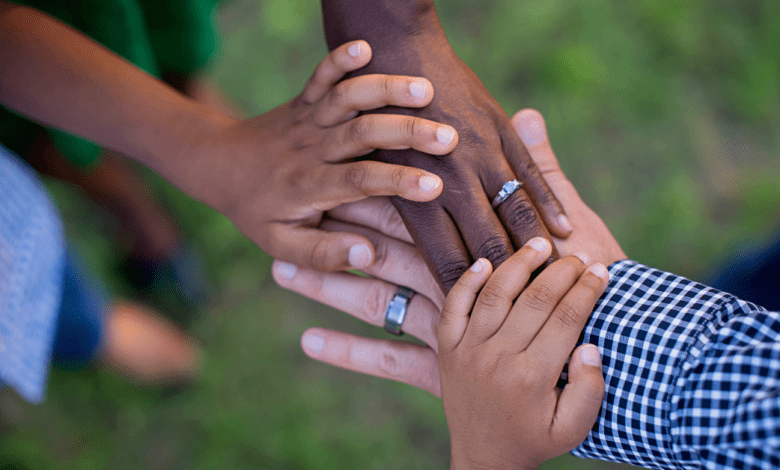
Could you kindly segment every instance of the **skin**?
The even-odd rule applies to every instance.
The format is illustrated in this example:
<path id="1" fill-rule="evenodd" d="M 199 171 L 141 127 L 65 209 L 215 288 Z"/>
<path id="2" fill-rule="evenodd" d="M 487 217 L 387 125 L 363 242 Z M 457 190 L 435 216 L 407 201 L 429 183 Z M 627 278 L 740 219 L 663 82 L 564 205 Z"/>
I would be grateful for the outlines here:
<path id="1" fill-rule="evenodd" d="M 431 0 L 322 0 L 326 38 L 331 49 L 356 38 L 366 38 L 375 48 L 374 58 L 368 66 L 352 74 L 375 73 L 405 73 L 426 77 L 436 87 L 436 96 L 428 106 L 414 110 L 389 107 L 371 111 L 375 113 L 405 113 L 449 124 L 459 131 L 460 143 L 446 159 L 415 150 L 374 152 L 369 156 L 373 160 L 416 167 L 438 174 L 444 182 L 444 191 L 435 201 L 422 203 L 391 199 L 406 224 L 415 243 L 422 248 L 424 258 L 444 291 L 448 290 L 475 259 L 485 257 L 496 267 L 534 235 L 550 238 L 550 234 L 565 238 L 572 230 L 560 204 L 514 131 L 506 114 L 474 74 L 453 52 L 442 29 Z M 504 183 L 513 179 L 525 182 L 525 187 L 512 195 L 494 211 L 490 204 Z M 554 250 L 550 260 L 558 257 Z"/>
<path id="2" fill-rule="evenodd" d="M 425 345 L 392 340 L 376 340 L 321 328 L 308 329 L 302 337 L 302 346 L 305 353 L 316 360 L 354 371 L 407 383 L 441 397 L 441 386 L 438 357 L 438 325 L 445 297 L 396 211 L 386 198 L 371 198 L 360 202 L 345 205 L 329 212 L 330 219 L 324 226 L 334 224 L 333 230 L 354 230 L 369 236 L 377 246 L 377 262 L 365 271 L 371 278 L 344 273 L 326 273 L 279 262 L 274 262 L 273 275 L 279 285 L 354 316 L 373 325 L 382 326 L 387 306 L 400 285 L 407 285 L 419 293 L 411 299 L 403 328 L 405 332 L 424 341 Z M 588 264 L 597 262 L 607 266 L 627 257 L 602 220 L 584 203 L 563 173 L 551 148 L 542 116 L 537 111 L 525 110 L 516 114 L 511 122 L 526 143 L 532 156 L 577 227 L 568 239 L 554 239 L 559 251 L 565 256 L 575 253 Z"/>
<path id="3" fill-rule="evenodd" d="M 532 274 L 551 254 L 551 243 L 544 238 L 534 238 L 494 272 L 486 259 L 478 260 L 453 287 L 445 303 L 439 324 L 439 368 L 441 372 L 442 398 L 450 432 L 453 469 L 520 469 L 537 468 L 543 461 L 571 450 L 584 440 L 596 420 L 605 389 L 598 349 L 592 345 L 582 345 L 573 351 L 581 330 L 607 283 L 608 272 L 599 262 L 588 267 L 576 256 L 567 256 L 549 266 L 526 288 Z M 566 385 L 562 390 L 556 386 L 566 362 L 571 356 Z"/>
<path id="4" fill-rule="evenodd" d="M 324 211 L 371 196 L 392 195 L 419 202 L 430 201 L 440 194 L 442 187 L 440 177 L 420 169 L 356 159 L 377 149 L 412 149 L 442 156 L 452 151 L 458 141 L 455 129 L 419 117 L 400 115 L 357 115 L 362 111 L 389 106 L 421 107 L 430 103 L 434 91 L 429 81 L 420 78 L 371 74 L 344 80 L 344 75 L 367 65 L 373 54 L 366 41 L 351 41 L 333 51 L 318 67 L 302 93 L 286 104 L 253 119 L 239 120 L 191 100 L 138 69 L 67 26 L 35 10 L 0 1 L 0 103 L 45 124 L 77 134 L 147 165 L 190 195 L 226 214 L 245 235 L 274 257 L 323 270 L 368 267 L 375 259 L 374 249 L 367 238 L 354 233 L 333 233 L 316 229 Z"/>

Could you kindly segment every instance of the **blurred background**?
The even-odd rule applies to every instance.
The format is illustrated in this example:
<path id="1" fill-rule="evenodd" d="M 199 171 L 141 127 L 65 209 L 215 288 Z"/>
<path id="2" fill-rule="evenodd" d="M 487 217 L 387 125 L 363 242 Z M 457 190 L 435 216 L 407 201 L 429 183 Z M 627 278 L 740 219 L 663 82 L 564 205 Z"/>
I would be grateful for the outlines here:
<path id="1" fill-rule="evenodd" d="M 510 115 L 523 107 L 535 107 L 546 117 L 551 139 L 562 166 L 586 202 L 604 219 L 630 258 L 702 281 L 734 251 L 761 243 L 777 230 L 780 211 L 780 3 L 773 0 L 632 0 L 535 0 L 531 1 L 449 0 L 436 3 L 451 44 Z M 270 259 L 238 233 L 225 218 L 191 199 L 146 172 L 204 258 L 215 296 L 192 321 L 191 332 L 204 346 L 206 359 L 203 381 L 184 390 L 143 390 L 103 370 L 52 371 L 46 404 L 30 408 L 9 391 L 0 392 L 0 469 L 240 469 L 445 468 L 450 449 L 440 400 L 411 387 L 337 370 L 305 358 L 298 341 L 305 327 L 322 326 L 385 338 L 385 333 L 276 287 L 269 275 Z M 220 6 L 221 51 L 208 74 L 233 100 L 251 114 L 260 114 L 289 100 L 299 92 L 325 53 L 319 1 L 233 0 Z M 119 228 L 85 197 L 59 182 L 48 184 L 64 215 L 70 240 L 117 296 L 134 296 L 117 271 L 122 254 L 113 241 Z M 608 465 L 564 456 L 545 464 L 547 469 L 608 469 Z"/>

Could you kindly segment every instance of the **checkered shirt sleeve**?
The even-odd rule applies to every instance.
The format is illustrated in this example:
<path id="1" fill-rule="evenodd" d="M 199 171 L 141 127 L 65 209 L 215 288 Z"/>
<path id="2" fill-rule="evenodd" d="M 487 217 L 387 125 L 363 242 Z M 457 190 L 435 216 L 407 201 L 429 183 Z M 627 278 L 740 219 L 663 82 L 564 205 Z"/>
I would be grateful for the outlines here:
<path id="1" fill-rule="evenodd" d="M 597 345 L 602 354 L 606 393 L 598 419 L 586 440 L 572 452 L 575 456 L 628 463 L 656 469 L 780 469 L 780 315 L 679 276 L 647 267 L 632 261 L 621 261 L 610 266 L 611 281 L 583 332 L 583 341 Z"/>

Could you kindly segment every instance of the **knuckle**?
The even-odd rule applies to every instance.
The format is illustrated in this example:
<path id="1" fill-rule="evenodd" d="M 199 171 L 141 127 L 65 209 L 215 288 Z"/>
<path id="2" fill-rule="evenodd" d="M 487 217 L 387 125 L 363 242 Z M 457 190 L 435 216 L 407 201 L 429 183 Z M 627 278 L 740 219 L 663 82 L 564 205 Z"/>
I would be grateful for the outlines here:
<path id="1" fill-rule="evenodd" d="M 366 183 L 368 176 L 368 171 L 365 165 L 359 162 L 348 165 L 345 174 L 345 178 L 347 183 L 353 187 L 359 189 L 363 188 Z"/>
<path id="2" fill-rule="evenodd" d="M 383 351 L 379 359 L 379 366 L 382 371 L 390 377 L 398 377 L 400 368 L 398 359 L 394 353 L 390 351 Z"/>
<path id="3" fill-rule="evenodd" d="M 393 205 L 388 204 L 384 211 L 384 215 L 380 226 L 383 232 L 389 235 L 394 235 L 403 233 L 406 228 L 404 223 L 400 215 Z"/>
<path id="4" fill-rule="evenodd" d="M 403 121 L 403 125 L 402 132 L 404 137 L 410 142 L 414 141 L 420 131 L 422 124 L 422 119 L 414 117 L 409 117 Z"/>
<path id="5" fill-rule="evenodd" d="M 490 236 L 487 240 L 483 241 L 476 251 L 476 257 L 480 258 L 484 257 L 491 261 L 491 262 L 495 268 L 512 255 L 512 250 L 510 242 L 498 236 Z"/>
<path id="6" fill-rule="evenodd" d="M 389 101 L 393 97 L 394 93 L 394 80 L 389 76 L 385 75 L 380 78 L 380 87 L 382 95 L 385 99 Z"/>
<path id="7" fill-rule="evenodd" d="M 508 222 L 512 227 L 522 228 L 531 227 L 539 225 L 539 216 L 535 208 L 530 203 L 528 200 L 520 200 L 516 197 L 514 197 L 514 203 L 506 205 L 506 211 L 505 215 Z"/>
<path id="8" fill-rule="evenodd" d="M 359 142 L 365 142 L 372 134 L 374 125 L 371 116 L 362 116 L 350 121 L 348 133 L 351 140 Z"/>
<path id="9" fill-rule="evenodd" d="M 479 297 L 479 303 L 483 306 L 492 309 L 496 309 L 504 307 L 510 299 L 509 300 L 509 295 L 504 288 L 497 284 L 487 284 L 482 290 Z"/>
<path id="10" fill-rule="evenodd" d="M 451 289 L 462 275 L 471 265 L 465 261 L 446 261 L 436 266 L 440 281 L 445 287 L 448 292 Z"/>
<path id="11" fill-rule="evenodd" d="M 328 100 L 330 105 L 340 107 L 345 105 L 349 101 L 349 97 L 348 82 L 342 82 L 331 89 L 328 96 Z"/>
<path id="12" fill-rule="evenodd" d="M 578 308 L 568 302 L 561 302 L 556 309 L 554 316 L 559 325 L 567 329 L 573 329 L 579 326 L 583 313 L 583 309 Z"/>
<path id="13" fill-rule="evenodd" d="M 363 311 L 361 315 L 373 324 L 380 324 L 384 317 L 385 312 L 390 301 L 389 293 L 382 285 L 377 282 L 373 283 L 367 288 L 362 306 Z"/>
<path id="14" fill-rule="evenodd" d="M 556 299 L 553 289 L 548 285 L 537 279 L 525 290 L 525 304 L 529 307 L 536 310 L 542 310 L 549 309 Z"/>
<path id="15" fill-rule="evenodd" d="M 397 166 L 392 169 L 390 175 L 392 183 L 392 187 L 400 189 L 405 178 L 407 171 L 406 167 Z"/>
<path id="16" fill-rule="evenodd" d="M 328 269 L 330 262 L 330 246 L 326 239 L 319 239 L 313 246 L 309 255 L 309 260 L 310 266 L 322 269 Z"/>

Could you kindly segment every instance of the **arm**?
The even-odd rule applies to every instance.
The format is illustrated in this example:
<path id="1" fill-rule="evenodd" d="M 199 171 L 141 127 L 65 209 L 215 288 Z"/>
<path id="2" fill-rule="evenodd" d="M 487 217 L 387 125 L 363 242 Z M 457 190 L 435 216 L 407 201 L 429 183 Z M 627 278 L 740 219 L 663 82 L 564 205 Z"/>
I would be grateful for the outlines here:
<path id="1" fill-rule="evenodd" d="M 374 260 L 374 250 L 365 236 L 327 233 L 316 228 L 325 210 L 372 195 L 392 194 L 420 202 L 436 198 L 442 190 L 440 177 L 422 170 L 369 161 L 354 161 L 377 148 L 414 149 L 441 156 L 451 151 L 458 141 L 453 128 L 416 117 L 396 115 L 355 116 L 361 111 L 389 105 L 418 107 L 427 105 L 433 97 L 432 85 L 425 79 L 374 74 L 341 81 L 345 74 L 367 65 L 373 52 L 365 41 L 352 41 L 333 51 L 317 69 L 302 93 L 284 105 L 255 118 L 238 121 L 193 102 L 65 25 L 37 11 L 0 1 L 0 103 L 42 122 L 88 138 L 146 164 L 192 196 L 225 213 L 239 229 L 268 253 L 300 264 L 330 270 L 367 266 Z"/>
<path id="2" fill-rule="evenodd" d="M 434 84 L 436 95 L 430 105 L 420 110 L 408 111 L 385 108 L 376 112 L 405 112 L 450 124 L 459 131 L 459 144 L 446 160 L 413 151 L 380 151 L 371 155 L 376 160 L 422 168 L 437 174 L 443 179 L 444 189 L 440 197 L 428 204 L 412 204 L 396 199 L 392 200 L 408 227 L 412 237 L 423 250 L 426 261 L 446 292 L 475 259 L 485 256 L 496 267 L 533 236 L 567 236 L 571 230 L 561 207 L 511 126 L 509 119 L 472 71 L 454 54 L 440 25 L 432 0 L 322 0 L 327 41 L 331 49 L 358 37 L 366 37 L 376 48 L 374 59 L 361 73 L 400 73 L 424 76 Z M 515 178 L 526 184 L 524 189 L 516 192 L 494 211 L 490 204 L 504 183 Z"/>
<path id="3" fill-rule="evenodd" d="M 607 391 L 595 427 L 573 454 L 584 457 L 623 462 L 654 468 L 777 468 L 780 464 L 780 418 L 780 403 L 776 398 L 780 385 L 780 316 L 682 277 L 628 261 L 601 220 L 581 201 L 558 167 L 537 112 L 524 111 L 514 118 L 539 167 L 552 172 L 551 184 L 578 228 L 560 247 L 562 254 L 583 250 L 594 261 L 610 264 L 610 282 L 584 327 L 582 342 L 596 344 L 602 354 Z M 388 212 L 375 200 L 373 209 L 364 202 L 359 210 L 342 208 L 335 213 L 340 219 L 374 229 L 373 237 L 387 257 L 374 265 L 369 272 L 379 279 L 350 281 L 350 299 L 340 298 L 339 283 L 330 281 L 327 275 L 302 269 L 288 280 L 276 266 L 274 275 L 280 284 L 376 324 L 382 323 L 384 311 L 398 284 L 403 283 L 419 291 L 409 306 L 407 332 L 425 341 L 428 346 L 367 339 L 321 329 L 308 330 L 304 337 L 304 351 L 315 359 L 354 370 L 406 382 L 437 394 L 442 393 L 436 359 L 439 344 L 430 336 L 443 305 L 440 295 L 431 286 L 430 276 L 419 274 L 421 261 L 396 221 L 375 216 Z M 359 347 L 365 362 L 352 361 L 348 355 L 338 353 Z M 320 338 L 318 350 L 307 347 L 310 334 Z M 376 222 L 362 217 L 373 212 Z M 317 291 L 320 285 L 329 285 L 329 290 Z"/>

